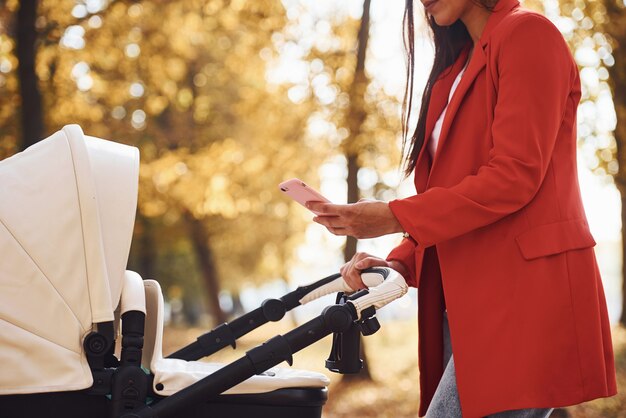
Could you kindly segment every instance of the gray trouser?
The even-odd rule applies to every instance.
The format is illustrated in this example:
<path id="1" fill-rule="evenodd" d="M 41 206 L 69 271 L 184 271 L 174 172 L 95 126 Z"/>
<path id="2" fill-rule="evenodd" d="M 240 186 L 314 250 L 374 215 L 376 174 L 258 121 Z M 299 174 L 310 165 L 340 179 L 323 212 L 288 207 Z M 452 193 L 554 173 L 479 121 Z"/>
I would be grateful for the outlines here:
<path id="1" fill-rule="evenodd" d="M 454 364 L 447 317 L 447 312 L 444 312 L 444 372 L 435 392 L 432 400 L 426 413 L 426 418 L 462 418 L 459 398 L 456 381 Z M 549 416 L 552 412 L 553 408 L 544 409 L 534 408 L 525 409 L 510 410 L 490 415 L 487 418 L 544 418 Z"/>

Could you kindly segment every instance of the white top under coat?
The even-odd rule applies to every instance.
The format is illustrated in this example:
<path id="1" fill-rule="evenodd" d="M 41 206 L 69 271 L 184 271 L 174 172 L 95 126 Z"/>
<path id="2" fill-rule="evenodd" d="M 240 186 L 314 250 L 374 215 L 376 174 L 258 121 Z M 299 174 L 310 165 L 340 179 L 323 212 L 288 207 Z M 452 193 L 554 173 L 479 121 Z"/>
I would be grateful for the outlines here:
<path id="1" fill-rule="evenodd" d="M 439 139 L 443 122 L 448 106 L 447 104 L 445 108 L 436 122 L 432 132 L 432 137 L 428 144 L 428 149 L 432 158 L 434 158 L 439 141 Z M 457 76 L 451 88 L 448 99 L 448 105 L 460 81 L 469 62 L 469 58 L 463 68 Z"/>

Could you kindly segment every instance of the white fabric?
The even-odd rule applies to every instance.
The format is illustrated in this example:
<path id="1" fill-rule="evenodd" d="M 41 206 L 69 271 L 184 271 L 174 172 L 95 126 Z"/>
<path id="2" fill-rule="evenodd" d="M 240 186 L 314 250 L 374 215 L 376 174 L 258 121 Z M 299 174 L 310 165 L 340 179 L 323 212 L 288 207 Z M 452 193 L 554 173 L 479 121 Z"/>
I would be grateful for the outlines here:
<path id="1" fill-rule="evenodd" d="M 386 269 L 390 271 L 390 273 L 383 283 L 375 287 L 369 288 L 367 294 L 349 302 L 355 306 L 359 318 L 361 318 L 361 312 L 369 307 L 374 306 L 377 310 L 383 307 L 389 303 L 403 296 L 408 290 L 408 286 L 403 276 L 394 270 L 389 268 Z"/>
<path id="2" fill-rule="evenodd" d="M 110 282 L 115 280 L 120 287 L 122 276 L 109 277 L 109 267 L 114 271 L 120 265 L 125 265 L 128 251 L 107 251 L 103 237 L 122 246 L 132 233 L 132 220 L 129 229 L 128 215 L 118 213 L 132 207 L 132 218 L 135 208 L 138 156 L 137 149 L 93 138 L 86 140 L 79 126 L 70 125 L 23 151 L 0 162 L 0 300 L 0 368 L 6 372 L 0 374 L 0 394 L 29 393 L 82 389 L 92 386 L 92 377 L 82 346 L 83 339 L 92 329 L 93 323 L 113 320 L 113 308 L 119 301 L 111 299 Z M 115 149 L 116 161 L 103 159 L 100 148 Z M 122 182 L 118 170 L 126 173 Z M 118 184 L 105 184 L 113 180 Z"/>
<path id="3" fill-rule="evenodd" d="M 120 299 L 122 284 L 128 260 L 134 226 L 137 203 L 139 171 L 139 152 L 137 148 L 89 136 L 85 136 L 84 140 L 87 147 L 96 190 L 100 221 L 103 227 L 101 232 L 102 242 L 109 279 L 111 308 L 115 309 Z"/>
<path id="4" fill-rule="evenodd" d="M 439 139 L 445 115 L 447 111 L 448 106 L 447 104 L 440 116 L 436 122 L 431 135 L 431 138 L 428 144 L 428 149 L 431 156 L 434 159 L 439 142 Z M 460 82 L 469 62 L 469 58 L 468 60 L 463 68 L 457 76 L 454 81 L 449 94 L 448 101 L 448 105 L 457 87 Z"/>
<path id="5" fill-rule="evenodd" d="M 299 300 L 300 304 L 303 305 L 311 301 L 332 293 L 336 293 L 341 292 L 350 293 L 355 291 L 353 290 L 342 277 L 338 277 L 338 278 L 306 294 L 303 298 Z M 381 274 L 369 272 L 361 274 L 362 281 L 368 288 L 379 285 L 384 280 Z"/>
<path id="6" fill-rule="evenodd" d="M 154 381 L 154 391 L 163 396 L 169 396 L 222 368 L 225 364 L 217 363 L 208 363 L 197 361 L 188 361 L 177 359 L 164 359 L 162 355 L 163 315 L 163 302 L 161 290 L 158 282 L 151 280 L 144 280 L 146 295 L 146 309 L 147 313 L 144 343 L 144 355 L 142 361 L 144 367 L 149 367 L 155 376 Z M 253 376 L 223 393 L 228 394 L 259 393 L 269 392 L 280 388 L 297 387 L 325 387 L 331 382 L 325 375 L 310 371 L 287 368 L 274 367 L 262 374 Z M 163 385 L 162 389 L 156 389 L 159 384 Z"/>
<path id="7" fill-rule="evenodd" d="M 135 272 L 127 270 L 125 273 L 120 303 L 120 315 L 130 311 L 138 311 L 146 314 L 146 306 L 144 285 L 141 276 Z"/>
<path id="8" fill-rule="evenodd" d="M 223 394 L 242 394 L 265 393 L 284 388 L 300 388 L 304 387 L 321 388 L 328 386 L 331 381 L 323 374 L 305 370 L 278 367 L 274 367 L 260 375 L 255 375 L 230 389 L 226 390 Z M 210 363 L 198 361 L 186 361 L 178 359 L 161 359 L 154 370 L 155 376 L 154 382 L 164 385 L 162 390 L 153 389 L 161 396 L 169 396 L 185 388 L 224 367 L 224 363 Z"/>

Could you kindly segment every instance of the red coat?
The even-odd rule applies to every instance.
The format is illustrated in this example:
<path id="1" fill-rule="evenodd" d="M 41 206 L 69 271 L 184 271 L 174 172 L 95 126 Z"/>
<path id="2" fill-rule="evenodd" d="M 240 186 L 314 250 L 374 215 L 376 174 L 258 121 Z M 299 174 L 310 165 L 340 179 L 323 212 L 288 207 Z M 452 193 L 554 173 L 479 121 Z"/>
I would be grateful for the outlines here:
<path id="1" fill-rule="evenodd" d="M 451 100 L 443 122 L 438 150 L 432 163 L 425 143 L 415 168 L 416 195 L 390 202 L 390 208 L 410 236 L 389 254 L 388 259 L 401 261 L 410 272 L 409 284 L 418 288 L 419 356 L 421 398 L 419 415 L 424 416 L 443 371 L 442 356 L 442 310 L 447 307 L 461 407 L 465 418 L 479 417 L 505 410 L 535 407 L 561 407 L 617 393 L 611 337 L 605 298 L 593 248 L 595 242 L 589 230 L 579 191 L 576 158 L 576 113 L 581 93 L 578 69 L 560 32 L 546 17 L 520 7 L 518 0 L 500 0 L 491 14 L 467 68 Z M 463 66 L 469 49 L 469 43 L 457 61 L 435 83 L 429 105 L 426 127 L 427 141 L 445 105 L 453 82 Z"/>

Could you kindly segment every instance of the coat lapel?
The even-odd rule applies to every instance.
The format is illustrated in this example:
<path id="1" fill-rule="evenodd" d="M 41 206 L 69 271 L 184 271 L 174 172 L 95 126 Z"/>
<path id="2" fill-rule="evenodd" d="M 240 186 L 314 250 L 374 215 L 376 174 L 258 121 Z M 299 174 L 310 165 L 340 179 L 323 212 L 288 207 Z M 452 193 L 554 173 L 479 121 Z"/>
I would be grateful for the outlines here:
<path id="1" fill-rule="evenodd" d="M 519 0 L 499 0 L 488 19 L 479 41 L 475 46 L 469 63 L 449 103 L 447 101 L 452 84 L 466 62 L 469 51 L 470 43 L 464 48 L 454 64 L 448 70 L 444 70 L 441 77 L 434 84 L 428 109 L 425 133 L 425 140 L 417 160 L 416 171 L 416 184 L 418 192 L 426 188 L 439 155 L 444 146 L 452 123 L 461 103 L 478 75 L 486 65 L 487 60 L 485 49 L 489 42 L 490 36 L 494 29 L 507 14 L 514 8 L 519 6 Z M 447 108 L 439 138 L 439 142 L 432 165 L 425 177 L 423 168 L 427 159 L 423 154 L 427 152 L 427 146 L 436 122 L 445 108 L 447 103 Z"/>
<path id="2" fill-rule="evenodd" d="M 438 144 L 431 171 L 437 163 L 438 157 L 446 141 L 451 124 L 456 114 L 460 104 L 465 96 L 468 90 L 480 72 L 486 66 L 486 59 L 482 48 L 474 48 L 474 51 L 466 69 L 450 100 L 444 117 Z M 457 68 L 449 77 L 454 80 L 457 76 L 462 68 L 462 66 L 467 58 L 467 53 L 460 55 L 459 60 L 461 68 Z"/>
<path id="3" fill-rule="evenodd" d="M 433 86 L 428 106 L 428 111 L 426 116 L 425 137 L 424 143 L 421 148 L 416 164 L 415 182 L 418 193 L 423 191 L 426 186 L 432 159 L 428 151 L 428 145 L 431 138 L 432 132 L 437 121 L 447 104 L 449 93 L 456 77 L 462 68 L 469 51 L 469 43 L 461 52 L 458 58 L 452 65 L 445 69 L 436 81 Z"/>

